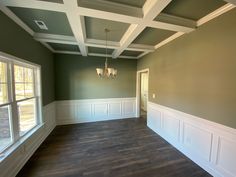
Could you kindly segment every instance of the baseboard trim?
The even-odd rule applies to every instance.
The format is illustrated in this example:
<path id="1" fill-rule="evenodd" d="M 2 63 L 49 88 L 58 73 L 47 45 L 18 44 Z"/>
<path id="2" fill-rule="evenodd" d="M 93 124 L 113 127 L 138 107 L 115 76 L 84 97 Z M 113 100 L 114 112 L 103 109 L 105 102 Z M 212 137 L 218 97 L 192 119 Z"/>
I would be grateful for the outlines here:
<path id="1" fill-rule="evenodd" d="M 236 129 L 231 128 L 217 123 L 213 122 L 179 111 L 160 105 L 148 101 L 148 107 L 147 124 L 149 128 L 150 128 L 162 137 L 197 164 L 214 176 L 217 177 L 236 177 L 236 170 L 234 166 L 236 157 Z"/>

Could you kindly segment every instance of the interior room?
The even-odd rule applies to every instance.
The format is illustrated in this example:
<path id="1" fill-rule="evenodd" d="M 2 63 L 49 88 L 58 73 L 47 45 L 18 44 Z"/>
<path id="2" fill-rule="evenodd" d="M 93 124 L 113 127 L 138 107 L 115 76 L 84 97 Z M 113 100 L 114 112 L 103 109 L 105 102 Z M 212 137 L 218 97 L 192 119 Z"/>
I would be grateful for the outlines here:
<path id="1" fill-rule="evenodd" d="M 236 0 L 0 0 L 0 177 L 199 177 L 236 177 L 236 44 Z"/>

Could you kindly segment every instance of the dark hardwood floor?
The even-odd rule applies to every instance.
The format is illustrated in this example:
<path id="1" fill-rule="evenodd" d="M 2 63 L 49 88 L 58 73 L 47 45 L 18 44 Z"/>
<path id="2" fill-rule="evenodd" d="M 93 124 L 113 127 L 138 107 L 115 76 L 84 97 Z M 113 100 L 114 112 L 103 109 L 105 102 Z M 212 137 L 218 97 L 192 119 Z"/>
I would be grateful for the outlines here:
<path id="1" fill-rule="evenodd" d="M 20 177 L 210 177 L 210 175 L 183 155 L 172 146 L 146 126 L 146 119 L 141 118 L 137 119 L 133 119 L 117 120 L 73 125 L 57 126 L 55 129 L 27 163 L 17 176 Z"/>

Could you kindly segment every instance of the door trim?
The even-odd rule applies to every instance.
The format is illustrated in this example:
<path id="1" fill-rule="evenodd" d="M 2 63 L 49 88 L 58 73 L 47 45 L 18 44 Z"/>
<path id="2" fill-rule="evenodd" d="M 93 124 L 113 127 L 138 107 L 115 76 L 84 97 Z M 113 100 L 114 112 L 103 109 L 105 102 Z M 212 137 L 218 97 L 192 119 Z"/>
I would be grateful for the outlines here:
<path id="1" fill-rule="evenodd" d="M 140 76 L 141 78 L 141 73 L 145 73 L 143 72 L 147 73 L 148 79 L 148 94 L 149 96 L 149 68 L 145 68 L 147 69 L 138 70 L 136 76 L 136 117 L 140 117 L 140 106 L 141 102 L 140 104 L 141 100 L 141 86 L 140 88 L 141 81 Z M 148 95 L 147 98 L 147 102 L 149 101 L 149 97 Z"/>

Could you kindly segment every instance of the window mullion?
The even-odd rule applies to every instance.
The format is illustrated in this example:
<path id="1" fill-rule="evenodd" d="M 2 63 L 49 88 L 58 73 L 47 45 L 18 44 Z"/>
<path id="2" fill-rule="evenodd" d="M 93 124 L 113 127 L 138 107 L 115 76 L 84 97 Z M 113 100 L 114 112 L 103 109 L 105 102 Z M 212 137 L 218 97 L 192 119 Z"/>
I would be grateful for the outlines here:
<path id="1" fill-rule="evenodd" d="M 39 100 L 39 95 L 36 93 L 39 93 L 37 89 L 38 89 L 37 77 L 37 70 L 35 69 L 33 69 L 33 88 L 34 86 L 33 90 L 34 88 L 33 92 L 34 90 L 34 95 L 36 99 L 35 100 L 35 109 L 37 117 L 37 122 L 38 124 L 43 122 L 41 119 L 40 111 Z"/>
<path id="2" fill-rule="evenodd" d="M 16 100 L 15 87 L 14 69 L 14 65 L 12 61 L 10 66 L 11 82 L 11 86 L 12 100 L 11 104 L 12 110 L 12 124 L 13 134 L 13 138 L 14 142 L 18 140 L 20 138 L 19 129 L 19 121 L 18 108 Z"/>

